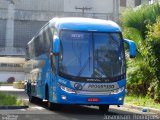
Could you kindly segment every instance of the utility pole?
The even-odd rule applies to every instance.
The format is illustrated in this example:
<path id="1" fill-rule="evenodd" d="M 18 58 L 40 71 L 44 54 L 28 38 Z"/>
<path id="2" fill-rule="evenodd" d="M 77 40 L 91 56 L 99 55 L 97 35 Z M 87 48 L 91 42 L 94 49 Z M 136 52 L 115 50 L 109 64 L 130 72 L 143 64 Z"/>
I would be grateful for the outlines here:
<path id="1" fill-rule="evenodd" d="M 81 7 L 77 7 L 76 5 L 75 9 L 78 10 L 76 9 L 82 10 L 82 14 L 84 15 L 85 10 L 88 11 L 86 10 L 91 10 L 93 8 L 91 7 L 83 7 L 85 6 Z"/>
<path id="2" fill-rule="evenodd" d="M 13 46 L 14 36 L 14 17 L 15 9 L 15 5 L 13 0 L 7 0 L 8 2 L 8 16 L 6 26 L 6 36 L 5 49 L 7 50 L 4 50 L 8 53 L 12 53 Z"/>
<path id="3" fill-rule="evenodd" d="M 113 9 L 114 17 L 114 21 L 117 22 L 119 21 L 119 12 L 120 0 L 113 0 Z"/>

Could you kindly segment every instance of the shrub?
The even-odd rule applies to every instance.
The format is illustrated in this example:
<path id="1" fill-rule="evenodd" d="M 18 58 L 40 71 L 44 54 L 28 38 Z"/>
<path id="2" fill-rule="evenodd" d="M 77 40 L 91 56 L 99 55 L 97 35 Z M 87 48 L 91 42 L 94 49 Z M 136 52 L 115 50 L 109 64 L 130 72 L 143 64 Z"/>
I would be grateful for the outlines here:
<path id="1" fill-rule="evenodd" d="M 149 30 L 146 40 L 146 50 L 147 50 L 146 54 L 146 58 L 149 63 L 149 65 L 151 68 L 155 77 L 156 78 L 152 81 L 152 85 L 150 89 L 149 94 L 153 95 L 154 92 L 154 99 L 159 102 L 160 102 L 160 16 L 157 20 L 157 22 L 153 25 L 148 25 Z"/>
<path id="2" fill-rule="evenodd" d="M 128 64 L 127 77 L 127 89 L 130 94 L 144 95 L 147 95 L 148 89 L 150 87 L 150 83 L 151 83 L 153 77 L 152 72 L 150 69 L 150 68 L 145 62 L 141 61 L 136 61 L 135 63 L 135 60 L 129 61 L 130 63 Z"/>
<path id="3" fill-rule="evenodd" d="M 6 94 L 0 92 L 0 99 L 1 97 L 0 102 L 0 106 L 2 106 L 7 105 L 5 106 L 12 105 L 16 105 L 16 100 L 17 98 L 15 96 Z"/>
<path id="4" fill-rule="evenodd" d="M 7 79 L 7 83 L 11 83 L 15 82 L 15 78 L 14 77 L 10 77 Z"/>
<path id="5" fill-rule="evenodd" d="M 155 101 L 160 102 L 160 18 L 157 17 L 160 16 L 160 6 L 157 2 L 157 4 L 149 5 L 144 5 L 135 10 L 136 9 L 129 9 L 122 14 L 121 21 L 123 29 L 123 33 L 125 37 L 129 39 L 133 39 L 136 43 L 137 47 L 138 56 L 139 57 L 134 60 L 129 60 L 128 63 L 127 75 L 128 79 L 127 82 L 127 86 L 129 93 L 135 94 L 148 95 L 155 100 Z"/>
<path id="6" fill-rule="evenodd" d="M 156 22 L 156 18 L 160 15 L 160 5 L 158 4 L 153 4 L 151 5 L 143 5 L 139 8 L 135 10 L 136 9 L 129 9 L 125 11 L 122 15 L 121 19 L 122 27 L 134 28 L 138 30 L 140 33 L 143 39 L 143 41 L 146 37 L 148 29 L 147 26 L 148 24 L 152 24 Z"/>
<path id="7" fill-rule="evenodd" d="M 15 106 L 19 105 L 17 106 L 25 105 L 24 101 L 19 99 L 17 99 L 17 97 L 13 95 L 8 94 L 0 92 L 0 106 L 8 106 L 17 105 Z"/>

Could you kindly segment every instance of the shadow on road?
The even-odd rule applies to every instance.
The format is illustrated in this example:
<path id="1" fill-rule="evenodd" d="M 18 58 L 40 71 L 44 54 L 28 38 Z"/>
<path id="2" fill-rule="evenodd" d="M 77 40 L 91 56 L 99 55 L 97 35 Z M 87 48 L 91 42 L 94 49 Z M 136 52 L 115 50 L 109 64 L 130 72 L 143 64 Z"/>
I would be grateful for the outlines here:
<path id="1" fill-rule="evenodd" d="M 48 112 L 51 114 L 47 115 L 43 115 L 43 117 L 48 118 L 50 115 L 50 118 L 54 118 L 54 120 L 60 120 L 58 119 L 67 120 L 103 120 L 110 117 L 107 116 L 116 116 L 118 117 L 119 115 L 123 117 L 128 120 L 134 120 L 132 116 L 137 114 L 133 112 L 125 111 L 126 110 L 122 111 L 121 109 L 111 108 L 110 109 L 107 113 L 103 113 L 98 110 L 98 107 L 94 106 L 90 106 L 74 105 L 63 105 L 61 110 L 59 111 L 52 111 L 48 110 Z M 47 107 L 46 103 L 36 102 L 38 103 L 34 103 L 38 106 L 40 106 L 46 109 L 47 109 Z M 111 119 L 114 120 L 118 120 L 116 119 Z M 120 118 L 119 120 L 121 120 Z"/>
<path id="2" fill-rule="evenodd" d="M 104 113 L 100 112 L 97 106 L 93 106 L 77 105 L 62 105 L 61 108 L 62 106 L 61 110 L 57 111 L 55 111 L 47 110 L 49 111 L 60 114 L 63 114 L 74 115 L 72 114 L 77 115 L 99 115 L 101 116 L 105 114 L 109 115 L 113 115 L 126 114 L 124 115 L 131 114 L 135 114 L 135 113 L 127 111 L 117 110 L 119 109 L 110 108 L 108 112 Z M 41 107 L 42 107 L 46 109 L 48 109 L 47 107 L 47 103 L 42 102 L 39 100 L 37 100 L 36 103 L 33 104 Z"/>

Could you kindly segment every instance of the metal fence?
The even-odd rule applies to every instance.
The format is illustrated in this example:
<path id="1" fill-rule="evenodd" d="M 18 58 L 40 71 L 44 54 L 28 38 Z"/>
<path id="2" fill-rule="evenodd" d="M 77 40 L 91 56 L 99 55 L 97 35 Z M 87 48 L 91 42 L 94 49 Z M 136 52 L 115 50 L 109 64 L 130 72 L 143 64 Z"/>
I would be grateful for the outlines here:
<path id="1" fill-rule="evenodd" d="M 31 39 L 40 29 L 46 22 L 44 21 L 23 21 L 18 20 L 14 21 L 14 47 L 19 47 L 24 48 Z"/>
<path id="2" fill-rule="evenodd" d="M 6 20 L 4 20 L 0 19 L 0 47 L 5 47 L 5 43 L 6 31 Z"/>

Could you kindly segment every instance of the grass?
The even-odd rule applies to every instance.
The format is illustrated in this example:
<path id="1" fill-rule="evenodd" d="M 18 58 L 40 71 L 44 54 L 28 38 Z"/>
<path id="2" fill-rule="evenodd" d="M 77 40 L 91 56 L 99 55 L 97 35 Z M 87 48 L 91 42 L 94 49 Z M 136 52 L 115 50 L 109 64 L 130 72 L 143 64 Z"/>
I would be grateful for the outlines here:
<path id="1" fill-rule="evenodd" d="M 152 108 L 160 109 L 160 104 L 155 102 L 153 99 L 146 97 L 140 96 L 130 95 L 126 95 L 125 99 L 125 103 L 138 106 L 142 106 Z"/>
<path id="2" fill-rule="evenodd" d="M 13 86 L 13 83 L 1 82 L 0 81 L 0 86 Z"/>
<path id="3" fill-rule="evenodd" d="M 21 100 L 19 98 L 18 100 L 16 96 L 3 93 L 0 92 L 0 106 L 15 106 L 13 105 L 18 106 L 23 106 L 24 104 L 25 103 Z"/>

